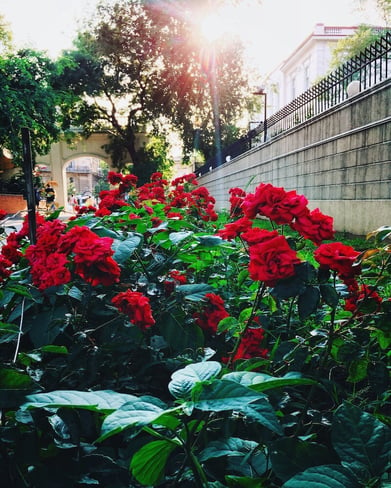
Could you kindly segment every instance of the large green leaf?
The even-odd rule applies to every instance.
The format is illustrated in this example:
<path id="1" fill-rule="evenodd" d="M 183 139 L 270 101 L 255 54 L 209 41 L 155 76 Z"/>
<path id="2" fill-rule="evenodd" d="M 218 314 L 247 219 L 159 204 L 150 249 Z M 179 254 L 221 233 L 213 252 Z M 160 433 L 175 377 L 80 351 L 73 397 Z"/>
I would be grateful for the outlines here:
<path id="1" fill-rule="evenodd" d="M 119 408 L 127 402 L 130 402 L 138 398 L 132 395 L 119 393 L 110 390 L 106 390 L 87 392 L 72 390 L 65 390 L 61 391 L 55 391 L 48 393 L 42 393 L 26 396 L 27 402 L 22 405 L 22 409 L 33 408 L 43 408 L 47 407 L 54 408 L 61 407 L 86 409 L 94 411 L 111 412 Z"/>
<path id="2" fill-rule="evenodd" d="M 141 241 L 141 236 L 135 235 L 129 237 L 125 241 L 115 240 L 113 243 L 112 247 L 114 251 L 113 259 L 119 264 L 125 264 L 129 258 L 138 247 Z"/>
<path id="3" fill-rule="evenodd" d="M 181 285 L 176 287 L 176 292 L 184 296 L 186 300 L 193 301 L 201 301 L 207 293 L 212 293 L 216 290 L 211 286 L 207 284 L 201 283 L 202 284 Z"/>
<path id="4" fill-rule="evenodd" d="M 282 488 L 361 488 L 362 486 L 353 476 L 349 470 L 339 465 L 327 465 L 323 466 L 318 466 L 310 468 L 301 473 L 299 473 L 282 485 Z"/>
<path id="5" fill-rule="evenodd" d="M 202 348 L 204 345 L 204 336 L 200 327 L 193 323 L 184 323 L 185 319 L 179 323 L 177 318 L 174 313 L 167 313 L 162 316 L 160 327 L 160 331 L 168 345 L 175 351 L 181 352 L 187 350 Z"/>
<path id="6" fill-rule="evenodd" d="M 246 416 L 248 420 L 259 423 L 264 427 L 282 436 L 283 431 L 275 412 L 272 406 L 267 398 L 261 398 L 253 402 L 246 406 L 242 411 Z"/>
<path id="7" fill-rule="evenodd" d="M 229 373 L 223 376 L 222 379 L 232 381 L 250 387 L 258 392 L 261 392 L 276 388 L 303 385 L 311 385 L 316 384 L 316 381 L 306 378 L 302 378 L 300 373 L 294 372 L 287 373 L 283 378 L 276 378 L 266 374 L 253 372 L 244 372 L 235 372 Z"/>
<path id="8" fill-rule="evenodd" d="M 204 235 L 206 236 L 196 236 L 196 239 L 199 241 L 200 245 L 207 247 L 214 247 L 219 246 L 223 244 L 227 245 L 227 241 L 218 236 L 208 235 Z"/>
<path id="9" fill-rule="evenodd" d="M 56 338 L 65 330 L 68 325 L 67 321 L 65 319 L 66 315 L 69 311 L 65 305 L 62 305 L 55 308 L 47 310 L 44 310 L 36 314 L 32 314 L 28 316 L 25 321 L 27 328 L 30 328 L 29 336 L 35 348 L 38 348 L 45 345 L 53 344 Z"/>
<path id="10" fill-rule="evenodd" d="M 200 453 L 198 457 L 199 461 L 203 462 L 208 460 L 212 458 L 216 458 L 226 456 L 246 456 L 252 451 L 257 448 L 258 444 L 257 442 L 233 437 L 222 441 L 213 441 Z"/>
<path id="11" fill-rule="evenodd" d="M 343 465 L 345 465 L 355 473 L 359 479 L 367 480 L 380 475 L 385 471 L 389 458 L 391 450 L 391 429 L 377 419 L 372 415 L 363 411 L 358 407 L 348 403 L 344 403 L 335 412 L 332 425 L 332 441 L 334 449 L 338 454 Z"/>
<path id="12" fill-rule="evenodd" d="M 184 398 L 188 397 L 194 386 L 197 383 L 208 380 L 218 375 L 222 369 L 221 364 L 215 361 L 205 361 L 203 362 L 191 364 L 182 369 L 176 371 L 171 375 L 171 380 L 168 386 L 170 393 L 176 398 Z"/>
<path id="13" fill-rule="evenodd" d="M 174 245 L 178 245 L 180 243 L 185 240 L 192 235 L 193 235 L 193 232 L 189 231 L 182 231 L 180 232 L 174 232 L 170 233 L 169 238 L 169 239 Z"/>
<path id="14" fill-rule="evenodd" d="M 233 410 L 242 410 L 250 403 L 259 399 L 260 395 L 249 388 L 243 386 L 230 381 L 220 380 L 214 380 L 212 383 L 200 384 L 196 391 L 193 391 L 193 406 L 198 409 L 204 411 L 216 411 L 214 412 Z"/>
<path id="15" fill-rule="evenodd" d="M 273 471 L 283 482 L 311 467 L 320 465 L 329 464 L 337 461 L 328 450 L 325 446 L 313 442 L 309 442 L 291 437 L 285 437 L 276 440 L 270 447 L 270 457 Z"/>
<path id="16" fill-rule="evenodd" d="M 105 418 L 101 428 L 101 434 L 98 440 L 100 442 L 122 431 L 131 427 L 137 427 L 141 428 L 144 426 L 157 421 L 157 420 L 162 414 L 167 413 L 166 405 L 158 399 L 149 397 L 139 397 L 130 402 L 126 403 Z"/>
<path id="17" fill-rule="evenodd" d="M 130 468 L 133 475 L 140 483 L 146 486 L 156 486 L 163 476 L 165 467 L 169 456 L 177 446 L 180 444 L 171 440 L 156 440 L 145 445 L 138 451 L 133 456 L 130 464 Z"/>
<path id="18" fill-rule="evenodd" d="M 316 311 L 319 304 L 320 298 L 320 292 L 318 287 L 312 286 L 307 286 L 304 291 L 300 295 L 298 299 L 298 310 L 300 319 L 303 320 L 309 316 Z"/>
<path id="19" fill-rule="evenodd" d="M 17 338 L 19 332 L 19 328 L 17 325 L 13 324 L 4 323 L 0 323 L 0 344 L 2 343 L 6 343 L 11 342 Z"/>

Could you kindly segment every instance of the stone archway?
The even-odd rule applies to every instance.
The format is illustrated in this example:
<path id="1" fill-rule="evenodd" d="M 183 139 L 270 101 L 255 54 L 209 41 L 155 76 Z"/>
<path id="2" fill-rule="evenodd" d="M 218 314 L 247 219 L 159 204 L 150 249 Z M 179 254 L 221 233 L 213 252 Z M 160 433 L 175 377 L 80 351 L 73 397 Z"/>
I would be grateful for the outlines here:
<path id="1" fill-rule="evenodd" d="M 37 157 L 36 164 L 38 166 L 42 165 L 48 169 L 42 171 L 45 180 L 53 180 L 57 182 L 56 193 L 56 199 L 61 207 L 66 208 L 67 200 L 67 188 L 66 167 L 70 161 L 83 157 L 90 157 L 97 158 L 106 162 L 112 168 L 111 158 L 101 147 L 109 142 L 108 133 L 104 132 L 97 132 L 86 138 L 80 138 L 69 144 L 64 141 L 60 141 L 52 145 L 48 155 Z"/>

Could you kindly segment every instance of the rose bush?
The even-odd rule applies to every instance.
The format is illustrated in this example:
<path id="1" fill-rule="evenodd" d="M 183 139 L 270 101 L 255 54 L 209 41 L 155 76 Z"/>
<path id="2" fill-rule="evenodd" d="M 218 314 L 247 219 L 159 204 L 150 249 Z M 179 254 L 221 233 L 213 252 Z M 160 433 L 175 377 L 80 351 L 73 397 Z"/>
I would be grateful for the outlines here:
<path id="1" fill-rule="evenodd" d="M 250 194 L 237 187 L 230 191 L 230 211 L 216 214 L 213 198 L 192 173 L 169 183 L 157 172 L 148 183 L 138 188 L 135 176 L 110 172 L 111 190 L 102 192 L 98 207 L 78 207 L 77 215 L 64 224 L 55 213 L 47 218 L 37 217 L 37 244 L 28 243 L 28 222 L 4 238 L 0 259 L 2 321 L 0 325 L 0 405 L 2 412 L 0 431 L 0 477 L 7 487 L 67 488 L 91 485 L 113 488 L 149 486 L 174 487 L 305 487 L 349 488 L 387 486 L 390 448 L 389 385 L 388 366 L 391 322 L 389 226 L 370 233 L 372 247 L 361 252 L 333 240 L 332 218 L 317 209 L 310 211 L 306 197 L 262 183 Z"/>

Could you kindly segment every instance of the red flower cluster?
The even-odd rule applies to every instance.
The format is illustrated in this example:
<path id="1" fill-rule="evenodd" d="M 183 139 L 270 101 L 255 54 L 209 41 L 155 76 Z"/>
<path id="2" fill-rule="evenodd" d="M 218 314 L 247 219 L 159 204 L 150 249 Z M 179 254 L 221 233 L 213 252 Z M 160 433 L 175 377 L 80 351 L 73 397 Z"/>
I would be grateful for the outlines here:
<path id="1" fill-rule="evenodd" d="M 230 199 L 229 198 L 230 206 L 230 216 L 233 217 L 237 217 L 243 215 L 242 203 L 244 202 L 244 199 L 246 195 L 246 192 L 240 188 L 236 187 L 229 189 Z"/>
<path id="2" fill-rule="evenodd" d="M 253 219 L 259 214 L 269 218 L 271 220 L 280 225 L 287 224 L 293 229 L 300 233 L 304 237 L 319 245 L 323 240 L 332 239 L 334 235 L 333 224 L 333 219 L 329 216 L 323 214 L 317 209 L 310 211 L 307 206 L 308 201 L 303 195 L 299 195 L 294 191 L 285 191 L 284 188 L 275 187 L 270 184 L 263 183 L 256 188 L 255 193 L 251 193 L 244 197 L 241 207 L 246 217 Z"/>
<path id="3" fill-rule="evenodd" d="M 240 359 L 250 359 L 256 357 L 260 357 L 264 358 L 267 357 L 269 351 L 265 348 L 262 348 L 262 344 L 264 337 L 265 331 L 261 328 L 248 328 L 244 333 L 238 348 L 233 358 L 233 362 Z"/>
<path id="4" fill-rule="evenodd" d="M 353 313 L 357 310 L 357 307 L 363 304 L 367 307 L 370 307 L 371 311 L 378 311 L 380 308 L 382 302 L 382 298 L 374 289 L 367 285 L 363 284 L 357 291 L 353 292 L 349 298 L 345 302 L 345 310 L 349 311 Z M 357 314 L 362 316 L 362 311 Z"/>
<path id="5" fill-rule="evenodd" d="M 9 260 L 4 256 L 0 254 L 0 282 L 1 282 L 5 281 L 3 280 L 9 277 L 11 273 L 10 267 L 12 266 L 12 262 Z"/>
<path id="6" fill-rule="evenodd" d="M 215 334 L 217 331 L 218 325 L 221 320 L 229 316 L 229 313 L 225 310 L 224 306 L 224 302 L 222 298 L 218 295 L 211 293 L 209 293 L 204 296 L 208 303 L 201 313 L 195 313 L 193 317 L 194 317 L 197 325 L 202 329 L 210 333 Z"/>
<path id="7" fill-rule="evenodd" d="M 138 178 L 132 174 L 123 175 L 120 173 L 112 172 L 114 171 L 108 171 L 108 180 L 110 184 L 115 185 L 119 184 L 119 191 L 121 194 L 127 192 L 136 187 Z"/>
<path id="8" fill-rule="evenodd" d="M 290 226 L 305 238 L 310 240 L 319 246 L 323 240 L 332 239 L 334 235 L 333 226 L 333 218 L 329 216 L 322 214 L 318 208 L 317 208 L 310 212 L 306 213 L 298 217 Z"/>
<path id="9" fill-rule="evenodd" d="M 242 217 L 236 221 L 231 223 L 226 224 L 224 228 L 219 230 L 217 233 L 217 235 L 226 240 L 231 240 L 239 236 L 250 229 L 252 225 L 252 221 L 246 217 Z"/>
<path id="10" fill-rule="evenodd" d="M 332 242 L 334 243 L 322 244 L 314 251 L 314 256 L 322 268 L 330 269 L 336 272 L 342 280 L 348 280 L 359 274 L 361 270 L 360 266 L 353 266 L 357 257 L 360 253 L 350 246 L 337 242 Z"/>
<path id="11" fill-rule="evenodd" d="M 7 212 L 5 210 L 1 209 L 0 210 L 0 220 L 2 220 L 7 216 Z"/>
<path id="12" fill-rule="evenodd" d="M 176 286 L 178 285 L 182 285 L 187 283 L 187 278 L 185 273 L 177 270 L 171 270 L 168 274 L 167 278 L 164 282 L 164 287 L 166 296 L 168 296 L 174 291 Z"/>
<path id="13" fill-rule="evenodd" d="M 71 280 L 71 265 L 73 261 L 75 274 L 94 286 L 101 284 L 107 286 L 119 281 L 120 271 L 118 264 L 111 257 L 113 253 L 111 248 L 112 238 L 100 238 L 87 227 L 74 227 L 66 234 L 66 225 L 58 220 L 46 221 L 37 231 L 37 243 L 28 247 L 26 251 L 26 257 L 30 263 L 32 276 L 34 284 L 42 290 L 52 286 L 56 286 L 67 283 Z"/>
<path id="14" fill-rule="evenodd" d="M 263 241 L 250 246 L 249 250 L 250 256 L 249 272 L 252 279 L 262 281 L 268 286 L 274 286 L 279 279 L 284 279 L 294 275 L 295 271 L 295 265 L 301 263 L 295 251 L 291 249 L 287 241 L 284 236 L 275 236 L 273 232 L 264 231 L 264 236 Z"/>
<path id="15" fill-rule="evenodd" d="M 113 297 L 112 302 L 115 307 L 122 313 L 128 316 L 129 321 L 144 331 L 154 325 L 155 321 L 153 317 L 149 299 L 140 292 L 134 292 L 127 290 L 126 292 L 122 292 Z"/>
<path id="16" fill-rule="evenodd" d="M 297 195 L 296 191 L 291 191 L 287 192 L 282 188 L 275 187 L 270 184 L 265 184 L 261 183 L 256 189 L 254 194 L 248 194 L 241 205 L 245 215 L 249 218 L 255 218 L 258 213 L 269 218 L 278 224 L 290 224 L 294 218 L 306 213 L 308 201 L 303 195 Z"/>

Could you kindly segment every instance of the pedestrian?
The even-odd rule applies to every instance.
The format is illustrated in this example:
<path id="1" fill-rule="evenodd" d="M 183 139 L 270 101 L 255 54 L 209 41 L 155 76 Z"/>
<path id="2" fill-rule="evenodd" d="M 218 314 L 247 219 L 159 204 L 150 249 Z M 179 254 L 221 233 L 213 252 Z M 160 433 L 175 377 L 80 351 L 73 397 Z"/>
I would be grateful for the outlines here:
<path id="1" fill-rule="evenodd" d="M 55 202 L 55 191 L 53 187 L 48 183 L 47 184 L 45 188 L 46 208 L 47 212 L 51 212 L 55 210 L 56 209 Z"/>
<path id="2" fill-rule="evenodd" d="M 71 207 L 73 213 L 75 213 L 75 208 L 78 204 L 78 200 L 74 194 L 72 194 L 69 199 L 69 203 Z"/>
<path id="3" fill-rule="evenodd" d="M 36 208 L 38 211 L 40 203 L 41 199 L 41 192 L 39 187 L 37 186 L 35 186 L 34 189 L 34 195 Z"/>

